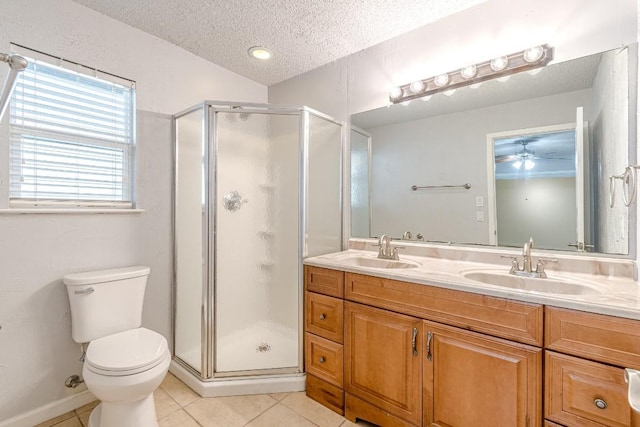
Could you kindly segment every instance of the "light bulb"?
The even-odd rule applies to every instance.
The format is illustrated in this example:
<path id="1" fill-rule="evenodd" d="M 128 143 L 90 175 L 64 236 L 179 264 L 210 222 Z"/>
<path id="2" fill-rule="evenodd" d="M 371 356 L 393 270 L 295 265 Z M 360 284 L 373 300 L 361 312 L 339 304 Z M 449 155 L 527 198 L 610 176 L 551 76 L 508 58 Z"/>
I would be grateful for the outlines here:
<path id="1" fill-rule="evenodd" d="M 509 80 L 511 76 L 509 75 L 505 76 L 503 76 L 496 79 L 497 81 L 501 82 L 505 82 Z"/>
<path id="2" fill-rule="evenodd" d="M 432 95 L 429 95 L 425 96 L 421 98 L 419 98 L 423 101 L 427 101 L 431 99 Z"/>
<path id="3" fill-rule="evenodd" d="M 403 90 L 399 87 L 393 87 L 389 92 L 389 94 L 390 98 L 395 99 L 396 99 L 400 98 L 403 94 Z"/>
<path id="4" fill-rule="evenodd" d="M 469 79 L 474 78 L 477 72 L 477 68 L 475 65 L 471 65 L 461 69 L 460 73 L 463 78 L 465 79 Z"/>
<path id="5" fill-rule="evenodd" d="M 416 94 L 422 92 L 425 88 L 423 81 L 415 81 L 411 83 L 409 87 L 410 91 Z"/>
<path id="6" fill-rule="evenodd" d="M 529 170 L 535 167 L 535 162 L 529 159 L 525 159 L 524 161 L 520 160 L 515 161 L 512 165 L 515 169 L 519 169 L 524 165 L 525 170 Z"/>
<path id="7" fill-rule="evenodd" d="M 544 50 L 542 46 L 536 46 L 531 48 L 524 51 L 523 58 L 526 62 L 530 63 L 535 62 L 542 58 L 543 54 L 544 54 Z"/>
<path id="8" fill-rule="evenodd" d="M 449 77 L 447 73 L 436 76 L 434 79 L 434 84 L 439 87 L 445 86 L 449 81 Z"/>
<path id="9" fill-rule="evenodd" d="M 446 96 L 450 96 L 453 95 L 456 91 L 456 89 L 450 89 L 452 90 L 445 91 L 442 93 Z"/>
<path id="10" fill-rule="evenodd" d="M 495 58 L 490 62 L 490 66 L 492 70 L 497 72 L 503 70 L 507 67 L 508 63 L 508 58 L 505 56 L 500 56 L 502 57 Z"/>
<path id="11" fill-rule="evenodd" d="M 473 84 L 469 85 L 470 88 L 475 89 L 479 88 L 482 84 L 482 82 L 480 82 Z"/>
<path id="12" fill-rule="evenodd" d="M 270 50 L 266 48 L 258 46 L 254 46 L 249 49 L 248 52 L 250 56 L 255 58 L 257 59 L 266 60 L 271 58 L 272 54 Z"/>

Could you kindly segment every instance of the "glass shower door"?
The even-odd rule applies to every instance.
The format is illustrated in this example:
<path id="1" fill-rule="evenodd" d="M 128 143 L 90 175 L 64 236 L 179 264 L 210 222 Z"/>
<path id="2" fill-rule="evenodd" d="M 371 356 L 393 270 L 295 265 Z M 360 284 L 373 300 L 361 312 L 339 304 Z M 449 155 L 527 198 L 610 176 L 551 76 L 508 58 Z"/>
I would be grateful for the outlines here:
<path id="1" fill-rule="evenodd" d="M 300 310 L 299 211 L 299 167 L 300 159 L 298 114 L 247 112 L 240 110 L 215 112 L 216 132 L 214 225 L 215 229 L 215 318 L 214 357 L 216 375 L 228 373 L 289 369 L 293 371 L 299 367 Z"/>
<path id="2" fill-rule="evenodd" d="M 176 138 L 175 142 L 176 176 L 174 217 L 175 237 L 175 280 L 176 284 L 175 303 L 175 355 L 201 375 L 203 371 L 203 363 L 202 344 L 205 336 L 202 327 L 203 297 L 203 287 L 206 282 L 206 211 L 204 207 L 204 186 L 205 166 L 204 161 L 206 154 L 204 143 L 204 107 L 176 118 L 175 124 Z"/>

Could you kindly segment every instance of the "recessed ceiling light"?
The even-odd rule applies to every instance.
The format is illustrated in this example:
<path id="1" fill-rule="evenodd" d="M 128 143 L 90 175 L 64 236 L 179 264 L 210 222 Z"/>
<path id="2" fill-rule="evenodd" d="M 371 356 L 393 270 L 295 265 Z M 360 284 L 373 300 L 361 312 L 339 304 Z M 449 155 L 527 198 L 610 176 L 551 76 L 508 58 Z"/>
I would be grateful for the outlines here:
<path id="1" fill-rule="evenodd" d="M 249 49 L 248 52 L 251 57 L 262 60 L 266 60 L 271 58 L 272 54 L 272 53 L 269 49 L 262 47 L 258 46 L 254 46 Z"/>

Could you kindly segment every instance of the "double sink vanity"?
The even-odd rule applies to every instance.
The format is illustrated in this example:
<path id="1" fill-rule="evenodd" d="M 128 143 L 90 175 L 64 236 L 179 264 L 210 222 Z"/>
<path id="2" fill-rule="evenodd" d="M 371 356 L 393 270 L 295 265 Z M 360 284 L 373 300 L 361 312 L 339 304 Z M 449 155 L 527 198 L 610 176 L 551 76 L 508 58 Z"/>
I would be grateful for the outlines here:
<path id="1" fill-rule="evenodd" d="M 307 395 L 353 421 L 359 418 L 383 426 L 632 426 L 636 415 L 630 408 L 623 368 L 640 369 L 640 291 L 633 277 L 633 263 L 629 260 L 598 258 L 587 260 L 569 255 L 559 257 L 542 277 L 509 273 L 522 259 L 511 263 L 500 258 L 500 251 L 482 249 L 454 250 L 408 246 L 398 259 L 381 259 L 371 241 L 351 242 L 352 250 L 305 259 L 305 364 L 307 375 Z"/>

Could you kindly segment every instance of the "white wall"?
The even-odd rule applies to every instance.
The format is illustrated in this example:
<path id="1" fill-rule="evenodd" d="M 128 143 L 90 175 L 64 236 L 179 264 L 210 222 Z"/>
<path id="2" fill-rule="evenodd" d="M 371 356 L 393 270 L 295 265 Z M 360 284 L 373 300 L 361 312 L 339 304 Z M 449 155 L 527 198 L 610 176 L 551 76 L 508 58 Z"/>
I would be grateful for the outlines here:
<path id="1" fill-rule="evenodd" d="M 64 381 L 67 376 L 81 373 L 79 347 L 71 340 L 70 317 L 66 293 L 60 279 L 66 273 L 86 270 L 138 264 L 150 265 L 151 271 L 145 301 L 143 325 L 171 338 L 171 285 L 172 265 L 171 216 L 172 153 L 171 114 L 206 99 L 266 102 L 266 87 L 219 67 L 170 44 L 67 0 L 3 0 L 0 4 L 0 52 L 8 52 L 12 42 L 129 78 L 137 82 L 138 133 L 137 186 L 139 204 L 146 212 L 139 214 L 115 215 L 0 215 L 0 373 L 0 421 L 66 397 Z M 7 122 L 0 125 L 0 203 L 7 205 Z M 8 67 L 0 64 L 0 78 L 4 79 Z"/>
<path id="2" fill-rule="evenodd" d="M 496 180 L 496 192 L 498 225 L 497 229 L 498 245 L 518 247 L 534 235 L 536 248 L 567 250 L 568 244 L 576 241 L 576 181 L 574 176 L 564 178 L 531 178 L 525 181 L 521 179 L 506 179 Z"/>

